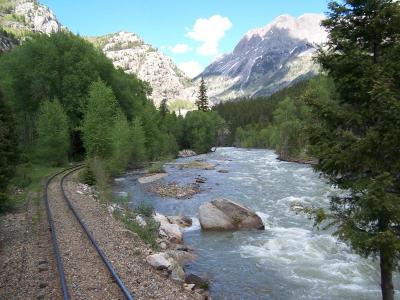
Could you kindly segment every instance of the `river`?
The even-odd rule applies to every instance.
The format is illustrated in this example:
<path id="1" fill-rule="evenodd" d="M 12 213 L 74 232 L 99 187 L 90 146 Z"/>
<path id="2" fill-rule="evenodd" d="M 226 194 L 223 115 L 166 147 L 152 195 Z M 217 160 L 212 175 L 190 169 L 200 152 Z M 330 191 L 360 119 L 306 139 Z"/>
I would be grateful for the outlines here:
<path id="1" fill-rule="evenodd" d="M 196 271 L 208 273 L 211 278 L 211 294 L 214 299 L 286 299 L 317 299 L 332 300 L 355 299 L 380 299 L 380 280 L 378 264 L 352 253 L 349 248 L 326 231 L 320 231 L 313 227 L 313 223 L 303 214 L 297 214 L 292 208 L 293 204 L 311 205 L 327 207 L 329 203 L 328 195 L 335 191 L 317 174 L 307 165 L 278 161 L 274 152 L 267 150 L 253 150 L 234 148 L 218 148 L 216 152 L 190 158 L 178 159 L 177 162 L 185 162 L 197 159 L 202 159 L 217 165 L 216 170 L 179 169 L 172 165 L 165 167 L 169 174 L 164 180 L 177 182 L 183 184 L 193 182 L 199 174 L 207 180 L 201 187 L 201 192 L 190 199 L 179 200 L 171 198 L 163 198 L 145 191 L 137 181 L 137 175 L 128 175 L 118 179 L 115 185 L 115 191 L 129 193 L 134 205 L 143 202 L 152 204 L 158 212 L 168 215 L 187 215 L 193 218 L 195 224 L 184 233 L 185 244 L 192 246 L 198 254 L 198 260 L 188 267 Z M 252 231 L 216 233 L 205 233 L 201 231 L 197 218 L 197 212 L 200 204 L 221 197 L 225 197 L 244 204 L 257 212 L 266 226 L 265 231 Z M 217 169 L 227 169 L 230 173 L 218 173 Z M 399 281 L 396 275 L 395 287 L 399 287 Z"/>

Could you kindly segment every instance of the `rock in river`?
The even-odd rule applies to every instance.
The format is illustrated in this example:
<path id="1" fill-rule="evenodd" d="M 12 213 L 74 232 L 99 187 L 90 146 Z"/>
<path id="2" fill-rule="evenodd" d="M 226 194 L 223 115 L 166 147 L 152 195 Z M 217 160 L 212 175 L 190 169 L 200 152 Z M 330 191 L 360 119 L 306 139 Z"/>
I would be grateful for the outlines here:
<path id="1" fill-rule="evenodd" d="M 178 156 L 178 157 L 183 158 L 194 156 L 197 156 L 197 153 L 195 151 L 188 149 L 183 150 L 179 151 Z"/>
<path id="2" fill-rule="evenodd" d="M 214 200 L 209 203 L 202 204 L 199 209 L 199 220 L 203 230 L 234 230 L 257 229 L 264 229 L 264 225 L 260 217 L 254 212 L 245 206 L 234 202 L 228 199 L 222 199 L 224 198 Z"/>
<path id="3" fill-rule="evenodd" d="M 159 270 L 166 269 L 167 269 L 171 266 L 171 262 L 168 259 L 168 258 L 167 254 L 163 253 L 155 253 L 157 254 L 153 254 L 146 257 L 146 260 L 150 265 Z"/>
<path id="4" fill-rule="evenodd" d="M 153 216 L 155 220 L 160 223 L 160 227 L 159 230 L 161 235 L 165 236 L 172 242 L 178 243 L 182 242 L 182 232 L 180 229 L 179 225 L 171 223 L 166 216 L 157 213 Z"/>

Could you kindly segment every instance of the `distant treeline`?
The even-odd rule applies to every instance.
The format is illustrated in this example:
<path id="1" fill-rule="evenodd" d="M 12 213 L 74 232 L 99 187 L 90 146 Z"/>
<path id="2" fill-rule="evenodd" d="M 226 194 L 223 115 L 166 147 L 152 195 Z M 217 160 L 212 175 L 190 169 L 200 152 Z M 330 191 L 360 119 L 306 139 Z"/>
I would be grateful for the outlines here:
<path id="1" fill-rule="evenodd" d="M 299 82 L 276 93 L 268 97 L 264 97 L 239 99 L 238 101 L 221 103 L 215 107 L 216 111 L 224 118 L 230 128 L 231 134 L 229 140 L 230 144 L 237 146 L 251 148 L 269 148 L 277 150 L 278 154 L 284 159 L 301 158 L 306 158 L 311 154 L 307 152 L 307 125 L 311 122 L 309 114 L 309 108 L 306 103 L 307 101 L 307 96 L 311 89 L 319 88 L 324 89 L 329 89 L 329 81 L 324 77 L 317 77 Z"/>

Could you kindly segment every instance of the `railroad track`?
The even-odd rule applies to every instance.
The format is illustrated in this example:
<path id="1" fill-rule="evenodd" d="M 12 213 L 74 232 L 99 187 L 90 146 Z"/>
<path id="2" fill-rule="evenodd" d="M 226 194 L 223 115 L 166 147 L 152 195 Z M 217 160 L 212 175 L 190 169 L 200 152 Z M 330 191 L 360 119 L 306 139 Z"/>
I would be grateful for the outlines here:
<path id="1" fill-rule="evenodd" d="M 51 176 L 46 182 L 44 196 L 54 253 L 59 276 L 63 299 L 134 299 L 133 297 L 120 278 L 107 257 L 93 237 L 90 231 L 69 199 L 64 189 L 64 181 L 70 174 L 84 167 L 83 165 L 78 165 L 64 170 Z"/>

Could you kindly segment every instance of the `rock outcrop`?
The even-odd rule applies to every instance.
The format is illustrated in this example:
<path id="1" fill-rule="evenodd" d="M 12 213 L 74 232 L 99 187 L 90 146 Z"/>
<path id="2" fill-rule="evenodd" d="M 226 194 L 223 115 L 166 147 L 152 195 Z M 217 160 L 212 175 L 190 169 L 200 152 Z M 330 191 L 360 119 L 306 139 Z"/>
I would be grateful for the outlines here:
<path id="1" fill-rule="evenodd" d="M 6 0 L 2 4 L 2 8 L 0 22 L 2 28 L 7 31 L 17 32 L 22 35 L 25 33 L 34 32 L 49 34 L 65 29 L 60 23 L 53 12 L 47 7 L 34 0 Z"/>
<path id="2" fill-rule="evenodd" d="M 242 205 L 227 199 L 217 199 L 207 203 L 202 204 L 199 209 L 199 219 L 202 230 L 235 230 L 258 229 L 264 229 L 264 225 L 260 217 L 248 208 Z"/>
<path id="3" fill-rule="evenodd" d="M 88 40 L 101 49 L 107 57 L 111 59 L 115 67 L 121 69 L 130 74 L 135 74 L 140 79 L 149 83 L 152 88 L 152 92 L 151 97 L 157 107 L 165 96 L 168 101 L 180 99 L 195 101 L 197 91 L 194 87 L 192 82 L 176 65 L 170 58 L 166 56 L 157 49 L 146 43 L 139 36 L 134 33 L 121 31 L 116 33 L 98 37 L 88 37 Z"/>
<path id="4" fill-rule="evenodd" d="M 183 158 L 195 156 L 197 156 L 197 153 L 195 151 L 188 149 L 183 150 L 179 151 L 178 156 L 178 157 Z"/>

